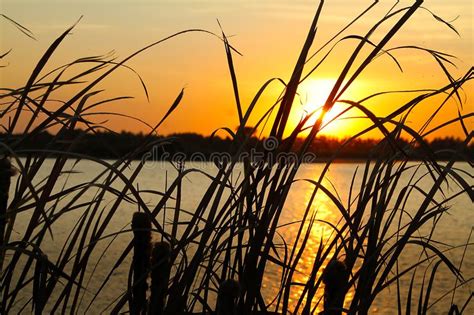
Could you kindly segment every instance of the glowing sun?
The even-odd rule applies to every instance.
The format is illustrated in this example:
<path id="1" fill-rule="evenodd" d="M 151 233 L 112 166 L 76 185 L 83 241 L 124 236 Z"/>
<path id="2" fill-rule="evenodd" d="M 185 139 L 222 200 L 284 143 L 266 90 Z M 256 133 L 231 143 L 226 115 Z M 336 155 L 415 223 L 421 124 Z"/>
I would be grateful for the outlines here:
<path id="1" fill-rule="evenodd" d="M 315 123 L 322 112 L 322 108 L 330 93 L 336 81 L 335 79 L 309 79 L 301 84 L 298 91 L 300 104 L 301 114 L 298 118 L 299 119 L 309 114 L 313 114 L 304 127 L 311 128 Z M 347 127 L 348 120 L 342 119 L 340 118 L 347 117 L 347 113 L 341 114 L 349 106 L 336 103 L 331 110 L 326 113 L 323 120 L 321 132 L 327 135 L 335 137 L 343 137 L 349 134 Z M 344 93 L 344 97 L 345 99 L 349 93 Z"/>

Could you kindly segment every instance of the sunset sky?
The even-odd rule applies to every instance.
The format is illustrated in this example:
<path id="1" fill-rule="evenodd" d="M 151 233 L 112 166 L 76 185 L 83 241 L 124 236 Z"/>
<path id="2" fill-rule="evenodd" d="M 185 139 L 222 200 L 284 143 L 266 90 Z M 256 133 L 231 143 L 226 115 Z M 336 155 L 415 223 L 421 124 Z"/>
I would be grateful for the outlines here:
<path id="1" fill-rule="evenodd" d="M 51 69 L 80 57 L 104 54 L 113 50 L 119 60 L 150 43 L 181 30 L 199 28 L 219 33 L 218 18 L 232 45 L 244 56 L 233 55 L 243 104 L 245 109 L 261 85 L 269 78 L 278 77 L 288 81 L 317 6 L 317 1 L 309 0 L 167 0 L 88 0 L 84 1 L 22 0 L 1 0 L 1 12 L 27 27 L 35 34 L 36 41 L 26 37 L 5 19 L 1 20 L 1 54 L 12 47 L 12 51 L 1 63 L 8 66 L 0 69 L 2 87 L 17 88 L 24 85 L 38 60 L 54 39 L 83 16 L 78 25 L 60 46 L 47 67 Z M 120 70 L 108 78 L 100 87 L 108 89 L 95 99 L 124 95 L 135 96 L 134 100 L 117 102 L 106 109 L 136 116 L 152 124 L 158 122 L 184 86 L 185 95 L 179 108 L 163 126 L 159 133 L 196 132 L 207 135 L 220 127 L 236 128 L 238 118 L 223 44 L 217 39 L 206 34 L 192 33 L 178 37 L 153 48 L 136 57 L 128 63 L 142 76 L 150 92 L 150 102 L 146 100 L 140 83 L 131 72 Z M 424 6 L 454 25 L 461 36 L 433 18 L 428 11 L 420 9 L 385 48 L 401 45 L 418 45 L 455 55 L 458 68 L 449 68 L 456 78 L 464 75 L 473 64 L 473 6 L 471 0 L 425 1 Z M 382 56 L 369 67 L 343 98 L 358 100 L 374 92 L 412 88 L 437 88 L 449 83 L 442 71 L 428 54 L 417 51 L 401 51 L 393 53 L 401 62 L 404 72 L 400 72 L 390 58 Z M 300 89 L 301 99 L 296 101 L 290 124 L 294 125 L 304 112 L 318 108 L 355 45 L 355 40 L 339 44 L 334 52 Z M 373 1 L 334 0 L 325 2 L 313 52 Z M 344 34 L 363 34 L 393 6 L 394 1 L 381 1 L 380 5 Z M 343 120 L 326 128 L 326 134 L 340 137 L 352 134 L 364 125 L 364 119 Z M 252 116 L 250 124 L 254 124 L 280 94 L 282 86 L 274 83 L 265 93 Z M 406 97 L 383 97 L 367 106 L 381 116 L 389 113 L 402 104 Z M 435 100 L 431 103 L 425 103 L 414 112 L 409 122 L 412 127 L 419 126 L 439 103 Z M 145 131 L 146 127 L 126 119 L 110 118 L 107 126 L 115 130 Z M 474 111 L 473 83 L 465 86 L 466 102 L 461 112 L 466 113 Z M 456 102 L 449 102 L 434 125 L 457 115 Z M 433 136 L 462 136 L 461 129 L 457 124 Z M 377 42 L 392 23 L 374 35 L 373 41 Z M 308 63 L 308 69 L 316 64 L 317 58 Z M 399 8 L 412 2 L 402 0 Z M 472 131 L 472 119 L 467 125 Z M 57 96 L 66 99 L 67 93 Z"/>

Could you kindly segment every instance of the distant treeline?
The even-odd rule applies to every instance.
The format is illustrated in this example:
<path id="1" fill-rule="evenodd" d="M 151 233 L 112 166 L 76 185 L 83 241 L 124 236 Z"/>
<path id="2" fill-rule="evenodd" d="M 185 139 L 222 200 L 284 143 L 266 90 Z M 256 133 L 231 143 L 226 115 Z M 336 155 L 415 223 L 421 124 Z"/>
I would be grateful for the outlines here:
<path id="1" fill-rule="evenodd" d="M 68 151 L 105 159 L 114 159 L 122 157 L 132 152 L 137 152 L 136 159 L 147 153 L 154 159 L 167 159 L 178 154 L 186 159 L 191 158 L 193 154 L 208 160 L 213 153 L 224 153 L 235 154 L 238 148 L 235 142 L 230 138 L 208 137 L 193 133 L 185 133 L 166 136 L 148 136 L 126 132 L 118 133 L 104 132 L 90 133 L 75 131 L 66 137 L 71 141 L 56 141 L 54 135 L 47 133 L 42 133 L 32 137 L 26 137 L 19 145 L 15 145 L 22 136 L 8 136 L 0 133 L 0 141 L 12 146 L 20 155 L 24 155 L 28 152 L 44 150 L 63 151 L 67 148 Z M 405 140 L 390 141 L 377 139 L 354 139 L 347 143 L 346 139 L 342 139 L 320 136 L 309 146 L 309 151 L 322 161 L 329 159 L 337 152 L 336 159 L 353 160 L 368 159 L 392 155 L 396 153 L 414 160 L 426 159 L 431 154 L 438 160 L 444 160 L 453 158 L 453 152 L 460 152 L 455 158 L 459 160 L 472 160 L 474 156 L 474 144 L 465 145 L 461 140 L 450 137 L 433 139 L 424 146 L 418 143 L 412 144 Z M 262 152 L 274 143 L 252 137 L 246 143 L 246 151 Z M 298 138 L 290 151 L 296 152 L 301 147 L 303 140 Z M 155 145 L 144 150 L 138 150 L 143 143 L 148 143 L 154 141 Z"/>

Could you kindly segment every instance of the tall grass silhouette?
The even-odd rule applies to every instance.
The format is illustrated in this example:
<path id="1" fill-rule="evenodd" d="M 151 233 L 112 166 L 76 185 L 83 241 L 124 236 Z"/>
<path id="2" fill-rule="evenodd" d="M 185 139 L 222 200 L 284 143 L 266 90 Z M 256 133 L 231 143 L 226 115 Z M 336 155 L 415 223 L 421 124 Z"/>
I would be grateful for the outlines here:
<path id="1" fill-rule="evenodd" d="M 200 29 L 182 31 L 148 45 L 120 61 L 108 55 L 84 57 L 50 71 L 45 70 L 56 50 L 74 27 L 69 28 L 52 43 L 38 62 L 25 86 L 15 89 L 2 88 L 1 123 L 5 132 L 1 146 L 0 184 L 1 248 L 1 290 L 0 313 L 27 311 L 71 313 L 100 312 L 143 314 L 183 314 L 187 313 L 248 314 L 260 313 L 307 314 L 323 309 L 325 314 L 358 313 L 367 314 L 379 294 L 389 288 L 395 288 L 398 313 L 427 313 L 438 301 L 431 298 L 438 267 L 444 264 L 456 280 L 453 297 L 446 311 L 454 314 L 467 309 L 472 295 L 461 304 L 454 302 L 455 289 L 470 282 L 445 253 L 456 248 L 438 242 L 432 238 L 438 222 L 448 210 L 451 202 L 461 194 L 474 200 L 472 185 L 465 180 L 464 173 L 454 165 L 457 160 L 471 161 L 461 148 L 452 148 L 452 160 L 438 164 L 436 155 L 425 142 L 427 136 L 452 124 L 461 124 L 465 132 L 464 144 L 468 145 L 474 136 L 465 123 L 474 113 L 468 113 L 433 127 L 431 123 L 440 110 L 435 110 L 418 131 L 405 124 L 415 107 L 431 99 L 442 97 L 441 108 L 452 98 L 462 103 L 462 86 L 474 78 L 472 68 L 462 77 L 454 78 L 448 70 L 454 56 L 418 46 L 385 47 L 422 5 L 420 0 L 407 7 L 394 7 L 364 35 L 341 36 L 344 32 L 379 4 L 374 2 L 319 48 L 313 49 L 323 2 L 318 5 L 306 38 L 289 80 L 274 78 L 264 83 L 248 106 L 242 104 L 233 59 L 238 52 L 230 43 L 224 32 L 219 35 Z M 75 130 L 93 133 L 105 128 L 93 119 L 101 105 L 126 99 L 125 95 L 94 101 L 100 94 L 99 84 L 121 67 L 137 75 L 148 97 L 146 84 L 126 63 L 148 49 L 186 33 L 205 32 L 224 44 L 240 124 L 236 131 L 225 128 L 237 149 L 231 160 L 217 165 L 214 174 L 176 164 L 176 175 L 164 191 L 143 191 L 136 184 L 146 162 L 139 158 L 154 147 L 163 145 L 167 140 L 151 141 L 148 136 L 130 153 L 113 161 L 73 153 L 73 147 L 82 140 Z M 379 130 L 384 136 L 363 168 L 357 171 L 362 179 L 359 186 L 348 182 L 350 197 L 345 203 L 324 180 L 332 163 L 338 156 L 337 150 L 318 177 L 304 180 L 314 188 L 302 217 L 292 225 L 297 227 L 294 239 L 279 241 L 280 219 L 285 209 L 285 202 L 297 179 L 296 175 L 308 149 L 320 132 L 325 114 L 337 103 L 357 110 L 372 124 L 344 142 L 343 146 L 373 130 Z M 430 55 L 445 74 L 448 83 L 438 89 L 376 93 L 358 101 L 341 99 L 342 95 L 377 57 L 386 55 L 399 64 L 393 52 L 402 49 L 420 50 Z M 287 127 L 299 84 L 311 75 L 315 75 L 335 47 L 348 40 L 358 41 L 342 68 L 320 115 L 304 137 L 311 112 L 292 130 Z M 264 92 L 273 84 L 281 84 L 282 94 L 252 128 L 266 131 L 277 146 L 266 149 L 262 163 L 240 158 L 250 142 L 249 119 Z M 297 281 L 301 259 L 307 252 L 313 226 L 318 223 L 326 224 L 333 230 L 330 238 L 314 240 L 320 244 L 304 282 Z M 181 206 L 186 197 L 182 183 L 194 173 L 203 174 L 211 181 L 192 213 Z M 365 106 L 368 100 L 376 99 L 385 93 L 416 95 L 383 118 Z M 54 237 L 54 227 L 74 212 L 77 219 L 55 258 L 45 254 L 44 243 Z M 121 294 L 103 310 L 95 309 L 112 277 L 124 267 L 130 270 Z M 326 195 L 341 218 L 337 224 L 322 221 L 311 205 L 322 194 Z M 102 166 L 102 171 L 93 174 L 90 181 L 68 186 L 66 182 L 75 175 L 74 166 L 84 161 Z M 108 233 L 109 226 L 121 207 L 138 210 L 131 225 L 118 232 Z M 56 130 L 53 140 L 43 150 L 27 150 L 21 145 L 48 130 Z M 100 264 L 114 240 L 123 235 L 126 240 L 113 266 Z M 269 297 L 263 291 L 265 276 L 271 266 L 280 277 L 275 296 Z M 295 160 L 273 160 L 270 156 L 291 151 L 298 136 L 305 138 Z M 397 141 L 403 136 L 423 150 L 420 163 L 410 164 L 412 152 Z M 179 105 L 185 94 L 182 90 L 162 119 L 148 131 L 154 135 Z M 403 266 L 399 259 L 405 249 L 417 246 L 423 253 Z M 69 98 L 53 106 L 53 92 L 64 89 L 74 91 Z M 389 22 L 393 22 L 378 42 L 372 35 Z M 12 179 L 12 194 L 8 196 L 11 168 L 9 162 L 16 166 L 18 175 Z M 425 273 L 420 289 L 416 293 L 415 274 Z M 44 170 L 46 161 L 52 161 L 47 177 L 39 178 L 40 170 Z M 425 191 L 419 187 L 420 178 L 430 181 L 430 189 Z M 26 229 L 16 233 L 19 218 L 27 220 Z M 100 277 L 101 285 L 91 289 L 89 283 L 92 277 Z M 454 30 L 452 25 L 433 14 L 434 20 Z M 231 176 L 240 165 L 243 173 L 237 181 Z M 469 240 L 458 246 L 466 252 L 471 244 Z M 156 244 L 150 244 L 151 233 L 161 240 Z M 461 188 L 454 193 L 444 185 L 454 185 Z M 379 156 L 376 150 L 389 150 L 390 155 Z M 156 202 L 151 207 L 146 200 L 151 194 Z M 412 198 L 420 201 L 413 210 Z M 409 176 L 408 184 L 402 183 L 403 176 Z M 32 292 L 26 300 L 24 292 Z"/>

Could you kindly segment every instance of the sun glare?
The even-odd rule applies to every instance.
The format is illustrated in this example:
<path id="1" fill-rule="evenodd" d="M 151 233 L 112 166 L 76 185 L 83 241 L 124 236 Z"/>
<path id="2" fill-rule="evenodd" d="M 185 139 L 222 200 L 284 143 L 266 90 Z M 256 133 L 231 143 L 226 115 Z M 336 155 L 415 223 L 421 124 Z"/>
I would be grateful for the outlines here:
<path id="1" fill-rule="evenodd" d="M 336 81 L 335 79 L 311 79 L 302 83 L 299 88 L 299 98 L 301 113 L 298 118 L 299 119 L 307 115 L 312 114 L 312 116 L 307 122 L 306 127 L 310 127 L 314 125 L 321 114 L 322 108 L 332 89 Z M 326 113 L 323 122 L 321 132 L 326 135 L 340 138 L 348 135 L 349 133 L 347 128 L 348 120 L 341 119 L 341 117 L 347 117 L 346 114 L 337 117 L 348 107 L 342 104 L 335 104 L 331 110 Z M 349 93 L 345 93 L 344 95 L 345 99 Z"/>

